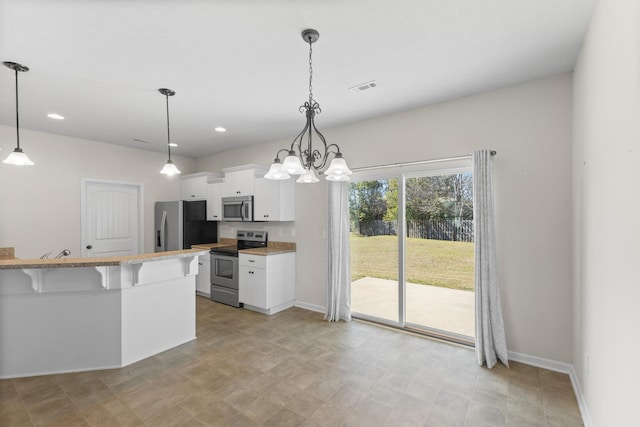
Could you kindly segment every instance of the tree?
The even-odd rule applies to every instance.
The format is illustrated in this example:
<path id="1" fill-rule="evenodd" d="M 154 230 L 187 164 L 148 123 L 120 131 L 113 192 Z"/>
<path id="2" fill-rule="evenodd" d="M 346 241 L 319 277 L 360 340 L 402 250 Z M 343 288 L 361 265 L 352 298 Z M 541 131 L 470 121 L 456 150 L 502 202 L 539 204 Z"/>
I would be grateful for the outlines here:
<path id="1" fill-rule="evenodd" d="M 386 180 L 378 180 L 374 181 L 363 181 L 351 183 L 349 188 L 350 206 L 350 217 L 352 224 L 360 226 L 361 224 L 383 219 L 387 211 L 387 207 L 385 199 L 385 195 L 388 184 Z"/>

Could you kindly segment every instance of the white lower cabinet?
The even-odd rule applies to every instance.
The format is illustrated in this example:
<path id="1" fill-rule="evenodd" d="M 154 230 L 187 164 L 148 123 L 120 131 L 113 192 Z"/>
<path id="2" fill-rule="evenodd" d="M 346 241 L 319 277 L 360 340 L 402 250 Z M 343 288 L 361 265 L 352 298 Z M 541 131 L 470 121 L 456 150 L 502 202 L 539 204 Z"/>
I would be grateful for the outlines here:
<path id="1" fill-rule="evenodd" d="M 239 254 L 239 298 L 246 308 L 266 314 L 273 314 L 293 306 L 295 295 L 294 281 L 295 277 L 295 252 L 286 253 L 263 256 Z"/>
<path id="2" fill-rule="evenodd" d="M 196 277 L 196 292 L 200 294 L 204 294 L 206 296 L 210 296 L 210 254 L 198 256 L 198 273 Z"/>

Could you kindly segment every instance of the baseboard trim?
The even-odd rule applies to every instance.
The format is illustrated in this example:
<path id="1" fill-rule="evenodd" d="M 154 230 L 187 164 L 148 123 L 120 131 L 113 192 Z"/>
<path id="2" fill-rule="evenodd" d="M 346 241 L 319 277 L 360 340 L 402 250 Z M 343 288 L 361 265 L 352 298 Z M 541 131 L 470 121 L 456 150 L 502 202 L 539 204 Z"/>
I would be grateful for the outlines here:
<path id="1" fill-rule="evenodd" d="M 573 366 L 570 364 L 549 359 L 516 352 L 510 351 L 509 350 L 508 355 L 509 360 L 511 360 L 522 363 L 550 370 L 567 374 L 571 374 L 573 370 Z"/>
<path id="2" fill-rule="evenodd" d="M 322 306 L 317 305 L 308 303 L 302 301 L 296 300 L 294 304 L 295 307 L 297 307 L 308 310 L 321 313 L 325 313 L 326 308 Z"/>
<path id="3" fill-rule="evenodd" d="M 23 372 L 16 374 L 4 374 L 0 375 L 0 380 L 18 378 L 33 377 L 40 376 L 53 375 L 84 372 L 105 370 L 114 369 L 118 369 L 123 368 L 123 365 L 108 365 L 110 366 L 94 367 L 71 369 L 66 369 L 46 371 L 30 372 Z"/>
<path id="4" fill-rule="evenodd" d="M 592 427 L 592 425 L 589 413 L 583 393 L 580 386 L 574 366 L 570 364 L 553 360 L 510 351 L 508 354 L 509 359 L 518 362 L 562 373 L 568 374 L 575 394 L 583 422 L 585 427 Z"/>
<path id="5" fill-rule="evenodd" d="M 579 382 L 577 378 L 577 374 L 573 366 L 571 366 L 571 373 L 569 374 L 574 391 L 576 396 L 583 421 L 585 427 L 593 427 L 589 413 L 585 398 L 583 393 Z"/>

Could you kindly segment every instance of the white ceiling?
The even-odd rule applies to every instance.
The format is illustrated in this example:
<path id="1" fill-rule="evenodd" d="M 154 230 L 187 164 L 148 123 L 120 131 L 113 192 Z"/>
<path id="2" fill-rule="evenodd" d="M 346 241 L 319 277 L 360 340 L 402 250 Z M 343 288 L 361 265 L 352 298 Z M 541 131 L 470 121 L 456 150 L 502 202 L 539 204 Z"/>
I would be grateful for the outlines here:
<path id="1" fill-rule="evenodd" d="M 528 81 L 572 70 L 596 0 L 157 0 L 0 0 L 0 61 L 14 61 L 30 67 L 30 71 L 19 75 L 20 127 L 156 151 L 166 151 L 166 99 L 156 90 L 164 86 L 177 92 L 170 100 L 171 139 L 180 145 L 171 152 L 194 157 L 240 146 L 294 137 L 304 125 L 304 116 L 297 110 L 308 98 L 308 46 L 299 35 L 304 28 L 316 28 L 321 38 L 313 46 L 314 96 L 323 108 L 315 123 L 323 129 Z M 0 66 L 0 124 L 15 127 L 14 71 Z M 347 88 L 375 79 L 379 88 L 356 94 Z M 45 115 L 54 112 L 66 117 L 65 121 L 52 120 Z M 213 132 L 215 125 L 227 127 L 227 133 Z M 1 141 L 9 149 L 15 142 Z"/>

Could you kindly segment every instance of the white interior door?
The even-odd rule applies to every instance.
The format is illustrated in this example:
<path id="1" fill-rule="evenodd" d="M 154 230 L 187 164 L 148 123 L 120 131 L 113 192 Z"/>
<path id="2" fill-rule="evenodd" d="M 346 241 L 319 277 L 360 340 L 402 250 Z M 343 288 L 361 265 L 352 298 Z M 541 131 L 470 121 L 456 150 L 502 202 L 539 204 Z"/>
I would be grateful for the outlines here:
<path id="1" fill-rule="evenodd" d="M 82 248 L 83 256 L 90 257 L 122 256 L 126 255 L 139 254 L 142 244 L 142 209 L 141 205 L 142 195 L 142 187 L 138 184 L 131 184 L 94 180 L 83 180 L 82 223 Z"/>

